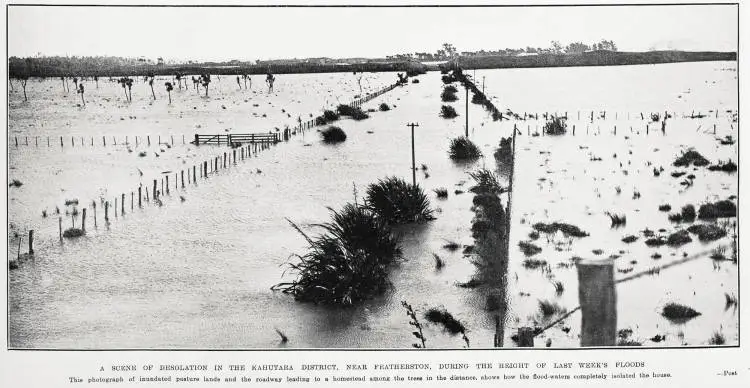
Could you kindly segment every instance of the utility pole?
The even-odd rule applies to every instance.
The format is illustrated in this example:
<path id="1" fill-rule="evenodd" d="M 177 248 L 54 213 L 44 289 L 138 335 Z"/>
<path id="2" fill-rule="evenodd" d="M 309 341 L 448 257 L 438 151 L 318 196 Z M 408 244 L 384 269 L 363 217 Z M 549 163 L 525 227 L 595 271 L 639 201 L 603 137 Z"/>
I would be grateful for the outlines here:
<path id="1" fill-rule="evenodd" d="M 414 128 L 420 126 L 416 123 L 409 123 L 411 124 L 407 124 L 407 126 L 411 127 L 411 148 L 412 164 L 412 168 L 413 186 L 416 186 L 416 178 L 415 157 L 415 151 L 414 132 Z"/>
<path id="2" fill-rule="evenodd" d="M 483 76 L 482 87 L 482 93 L 484 96 L 485 92 L 485 76 Z"/>

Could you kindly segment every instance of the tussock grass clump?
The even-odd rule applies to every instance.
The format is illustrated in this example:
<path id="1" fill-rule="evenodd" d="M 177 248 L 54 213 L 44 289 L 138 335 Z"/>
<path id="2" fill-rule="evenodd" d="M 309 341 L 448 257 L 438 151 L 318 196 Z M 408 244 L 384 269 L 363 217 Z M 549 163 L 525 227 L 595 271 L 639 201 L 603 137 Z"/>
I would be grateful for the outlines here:
<path id="1" fill-rule="evenodd" d="M 546 300 L 539 300 L 538 302 L 540 311 L 545 318 L 560 314 L 566 313 L 566 309 L 558 304 L 558 303 Z"/>
<path id="2" fill-rule="evenodd" d="M 314 238 L 309 237 L 296 225 L 289 221 L 293 228 L 303 236 L 309 245 L 308 252 L 303 255 L 293 255 L 299 260 L 295 263 L 288 263 L 289 267 L 299 275 L 295 281 L 276 284 L 272 289 L 291 294 L 298 300 L 318 303 L 351 305 L 383 292 L 388 285 L 387 266 L 403 255 L 398 240 L 393 235 L 389 226 L 369 209 L 353 204 L 348 204 L 339 212 L 332 210 L 332 220 L 327 223 L 314 225 L 323 229 L 324 233 Z"/>
<path id="3" fill-rule="evenodd" d="M 737 296 L 733 294 L 731 294 L 725 293 L 725 309 L 728 309 L 738 304 Z"/>
<path id="4" fill-rule="evenodd" d="M 564 285 L 561 281 L 557 280 L 556 280 L 552 282 L 553 286 L 554 286 L 556 295 L 559 296 L 563 294 L 565 289 L 564 286 Z"/>
<path id="5" fill-rule="evenodd" d="M 624 215 L 620 215 L 609 212 L 606 212 L 606 215 L 610 218 L 611 222 L 611 227 L 618 227 L 626 225 L 626 216 Z"/>
<path id="6" fill-rule="evenodd" d="M 713 203 L 709 203 L 701 205 L 698 211 L 698 218 L 702 220 L 721 218 L 732 217 L 736 217 L 737 210 L 736 206 L 732 201 L 728 200 L 723 200 Z"/>
<path id="7" fill-rule="evenodd" d="M 663 204 L 658 207 L 658 210 L 664 212 L 669 212 L 671 210 L 671 206 L 668 204 Z"/>
<path id="8" fill-rule="evenodd" d="M 65 200 L 65 205 L 68 206 L 74 205 L 78 205 L 79 202 L 78 199 L 68 199 L 70 200 Z"/>
<path id="9" fill-rule="evenodd" d="M 394 177 L 388 177 L 368 186 L 366 193 L 366 206 L 387 223 L 392 224 L 401 224 L 415 222 L 422 222 L 434 219 L 429 200 L 420 186 L 410 184 L 400 178 Z"/>
<path id="10" fill-rule="evenodd" d="M 717 331 L 713 333 L 713 334 L 709 339 L 708 343 L 710 344 L 708 345 L 714 345 L 718 346 L 726 344 L 726 339 L 724 335 L 719 331 Z"/>
<path id="11" fill-rule="evenodd" d="M 443 105 L 441 106 L 440 117 L 447 119 L 451 119 L 454 118 L 458 116 L 458 114 L 455 109 L 451 106 L 447 105 Z"/>
<path id="12" fill-rule="evenodd" d="M 661 315 L 670 320 L 675 321 L 689 320 L 702 314 L 688 306 L 679 304 L 678 303 L 670 302 L 663 307 Z"/>
<path id="13" fill-rule="evenodd" d="M 479 194 L 499 194 L 503 192 L 497 177 L 493 172 L 486 168 L 482 168 L 469 174 L 472 179 L 476 182 L 476 185 L 469 189 L 471 192 Z M 474 198 L 474 205 L 480 205 L 481 199 Z"/>
<path id="14" fill-rule="evenodd" d="M 451 251 L 455 251 L 461 248 L 461 245 L 453 241 L 447 241 L 446 244 L 443 245 L 442 248 Z"/>
<path id="15" fill-rule="evenodd" d="M 357 121 L 362 120 L 369 118 L 369 115 L 362 110 L 362 109 L 349 106 L 349 105 L 342 104 L 337 107 L 337 111 L 340 116 L 348 116 Z"/>
<path id="16" fill-rule="evenodd" d="M 725 163 L 726 162 L 719 161 L 716 165 L 712 165 L 708 167 L 709 171 L 713 171 L 734 172 L 738 170 L 738 166 L 731 160 L 730 160 Z"/>
<path id="17" fill-rule="evenodd" d="M 482 152 L 476 144 L 466 137 L 458 137 L 451 140 L 449 148 L 449 157 L 454 160 L 467 160 L 465 161 L 476 160 L 482 156 Z"/>
<path id="18" fill-rule="evenodd" d="M 458 96 L 457 96 L 455 91 L 451 91 L 457 89 L 453 86 L 449 86 L 445 88 L 441 94 L 441 101 L 446 102 L 454 102 L 458 100 Z"/>
<path id="19" fill-rule="evenodd" d="M 631 243 L 635 242 L 638 238 L 637 236 L 633 235 L 628 235 L 621 239 L 622 242 L 627 243 Z"/>
<path id="20" fill-rule="evenodd" d="M 536 269 L 547 266 L 547 264 L 546 260 L 532 259 L 528 258 L 523 260 L 523 267 L 527 269 Z"/>
<path id="21" fill-rule="evenodd" d="M 442 269 L 445 265 L 445 263 L 443 259 L 438 255 L 433 253 L 433 256 L 435 264 L 435 269 L 438 270 Z"/>
<path id="22" fill-rule="evenodd" d="M 322 117 L 328 122 L 335 121 L 339 119 L 341 117 L 337 113 L 331 110 L 325 110 L 323 115 Z"/>
<path id="23" fill-rule="evenodd" d="M 83 236 L 85 233 L 82 229 L 78 228 L 67 228 L 63 233 L 63 237 L 68 238 L 75 238 Z"/>
<path id="24" fill-rule="evenodd" d="M 412 82 L 413 84 L 417 84 L 420 83 L 419 79 L 413 79 Z"/>
<path id="25" fill-rule="evenodd" d="M 565 236 L 574 237 L 586 237 L 590 235 L 578 227 L 574 225 L 566 223 L 560 222 L 546 223 L 538 222 L 533 225 L 534 229 L 542 233 L 549 234 L 553 234 L 560 230 Z"/>
<path id="26" fill-rule="evenodd" d="M 23 184 L 20 180 L 14 179 L 9 183 L 9 187 L 21 187 Z"/>
<path id="27" fill-rule="evenodd" d="M 545 134 L 554 136 L 557 135 L 564 135 L 567 131 L 567 125 L 566 121 L 564 117 L 553 117 L 552 119 L 546 122 L 543 128 Z"/>
<path id="28" fill-rule="evenodd" d="M 318 126 L 322 126 L 327 124 L 327 120 L 322 116 L 317 116 L 315 119 L 315 125 Z"/>
<path id="29" fill-rule="evenodd" d="M 425 313 L 425 318 L 429 321 L 433 323 L 442 325 L 447 332 L 453 334 L 465 333 L 466 329 L 464 325 L 458 320 L 454 317 L 448 311 L 443 308 L 429 308 Z"/>
<path id="30" fill-rule="evenodd" d="M 701 242 L 705 242 L 714 241 L 724 237 L 727 235 L 726 231 L 720 227 L 714 224 L 693 224 L 686 230 L 691 233 L 696 234 Z"/>
<path id="31" fill-rule="evenodd" d="M 345 141 L 347 137 L 346 133 L 339 127 L 335 126 L 331 126 L 321 131 L 321 136 L 324 142 L 330 144 L 339 143 Z"/>
<path id="32" fill-rule="evenodd" d="M 518 245 L 521 251 L 523 252 L 525 256 L 532 256 L 537 254 L 541 252 L 542 248 L 528 241 L 519 241 Z"/>
<path id="33" fill-rule="evenodd" d="M 437 198 L 444 199 L 448 197 L 448 190 L 445 188 L 443 187 L 432 190 L 436 193 Z"/>
<path id="34" fill-rule="evenodd" d="M 389 105 L 385 103 L 381 103 L 379 106 L 379 110 L 382 111 L 389 111 L 391 109 Z"/>
<path id="35" fill-rule="evenodd" d="M 666 245 L 667 241 L 663 236 L 659 236 L 657 237 L 652 237 L 645 240 L 645 244 L 650 247 L 656 247 Z"/>
<path id="36" fill-rule="evenodd" d="M 686 230 L 679 230 L 669 235 L 666 242 L 668 246 L 677 247 L 683 245 L 687 243 L 692 242 L 692 239 L 689 234 Z"/>
<path id="37" fill-rule="evenodd" d="M 691 164 L 698 167 L 707 166 L 710 162 L 697 151 L 691 148 L 686 151 L 683 151 L 681 155 L 674 160 L 673 165 L 677 167 L 689 167 Z"/>
<path id="38" fill-rule="evenodd" d="M 681 219 L 686 222 L 692 222 L 695 220 L 696 216 L 696 212 L 695 207 L 691 204 L 689 204 L 682 207 L 680 215 L 681 215 Z"/>

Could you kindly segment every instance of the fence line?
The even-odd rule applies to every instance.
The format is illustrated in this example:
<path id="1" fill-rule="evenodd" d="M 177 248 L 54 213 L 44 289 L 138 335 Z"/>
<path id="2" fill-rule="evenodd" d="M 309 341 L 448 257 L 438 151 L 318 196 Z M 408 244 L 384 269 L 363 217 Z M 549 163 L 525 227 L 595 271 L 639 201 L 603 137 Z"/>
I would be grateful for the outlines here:
<path id="1" fill-rule="evenodd" d="M 256 157 L 262 152 L 281 142 L 278 133 L 266 134 L 265 139 L 273 139 L 277 141 L 265 141 L 239 145 L 235 142 L 230 142 L 231 151 L 220 153 L 213 157 L 174 172 L 174 178 L 172 182 L 168 179 L 172 174 L 161 174 L 160 178 L 153 179 L 150 196 L 147 184 L 141 183 L 134 189 L 130 191 L 130 213 L 134 212 L 137 207 L 142 210 L 144 201 L 163 206 L 161 198 L 165 195 L 171 196 L 172 191 L 176 194 L 181 189 L 186 190 L 185 179 L 186 175 L 188 184 L 198 185 L 199 178 L 208 180 L 209 174 L 213 175 L 218 174 L 220 170 L 228 169 L 240 162 Z M 99 197 L 99 204 L 104 207 L 104 217 L 105 225 L 109 225 L 113 220 L 127 215 L 127 193 L 123 192 L 108 198 Z M 64 231 L 62 225 L 63 216 L 58 213 L 59 238 L 62 243 L 64 237 L 75 237 L 77 233 L 85 234 L 85 227 L 87 207 L 82 207 L 82 223 L 79 228 L 72 227 Z M 303 122 L 300 120 L 299 124 L 293 128 L 286 128 L 283 132 L 283 140 L 288 141 L 292 136 L 306 131 L 316 126 L 314 119 Z M 385 93 L 394 89 L 399 84 L 393 84 L 365 97 L 351 101 L 349 105 L 358 107 Z M 97 200 L 89 202 L 93 211 L 94 226 L 97 227 Z M 33 255 L 33 229 L 30 229 L 29 251 L 26 255 Z M 18 265 L 17 261 L 10 260 L 10 267 Z M 77 216 L 74 212 L 71 216 L 74 223 Z M 101 144 L 106 144 L 107 139 L 103 136 Z M 147 136 L 147 144 L 150 144 L 150 136 Z M 19 244 L 18 259 L 21 257 Z M 156 139 L 161 143 L 161 135 Z M 170 141 L 174 141 L 174 137 L 170 136 Z M 113 211 L 114 219 L 109 214 Z M 235 134 L 230 139 L 235 140 Z"/>

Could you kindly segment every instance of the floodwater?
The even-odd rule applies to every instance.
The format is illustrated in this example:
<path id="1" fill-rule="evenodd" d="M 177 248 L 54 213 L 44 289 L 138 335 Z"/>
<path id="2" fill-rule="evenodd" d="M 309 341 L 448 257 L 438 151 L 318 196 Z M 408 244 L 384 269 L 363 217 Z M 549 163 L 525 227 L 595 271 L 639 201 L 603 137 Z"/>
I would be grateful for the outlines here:
<path id="1" fill-rule="evenodd" d="M 335 146 L 323 145 L 314 129 L 166 196 L 161 207 L 145 202 L 143 210 L 127 211 L 105 225 L 100 208 L 95 229 L 88 219 L 86 237 L 59 243 L 56 206 L 65 213 L 64 199 L 79 198 L 82 205 L 131 192 L 141 183 L 147 187 L 163 171 L 177 171 L 226 152 L 227 147 L 182 145 L 182 134 L 263 132 L 287 126 L 360 93 L 352 74 L 277 75 L 276 95 L 264 93 L 259 76 L 252 83 L 257 93 L 238 89 L 234 78 L 223 77 L 209 88 L 210 99 L 200 98 L 194 90 L 172 92 L 173 106 L 167 106 L 162 92 L 150 105 L 145 84 L 139 83 L 130 105 L 124 103 L 120 86 L 101 82 L 99 92 L 87 81 L 87 108 L 77 108 L 74 94 L 63 97 L 61 81 L 29 82 L 30 103 L 22 103 L 18 92 L 10 95 L 10 136 L 44 138 L 44 146 L 10 146 L 10 179 L 20 179 L 25 185 L 9 189 L 9 256 L 15 259 L 19 235 L 35 229 L 35 254 L 9 273 L 9 346 L 21 348 L 298 348 L 410 348 L 414 341 L 401 300 L 412 304 L 418 312 L 441 305 L 465 324 L 472 347 L 492 347 L 495 320 L 480 291 L 455 286 L 470 279 L 475 270 L 469 259 L 441 248 L 448 240 L 471 245 L 472 193 L 454 194 L 471 186 L 470 172 L 481 166 L 496 168 L 492 154 L 501 136 L 510 136 L 514 122 L 522 132 L 517 139 L 509 277 L 510 310 L 505 318 L 505 346 L 516 328 L 538 320 L 538 299 L 553 299 L 569 310 L 577 306 L 576 270 L 555 267 L 573 257 L 598 258 L 590 251 L 602 248 L 602 257 L 618 253 L 617 268 L 634 267 L 633 273 L 729 242 L 728 238 L 706 245 L 695 241 L 676 249 L 661 247 L 662 258 L 654 261 L 642 238 L 630 245 L 620 242 L 621 237 L 643 229 L 676 228 L 657 207 L 667 201 L 674 208 L 737 195 L 736 175 L 697 169 L 694 185 L 686 190 L 670 175 L 672 160 L 683 145 L 693 145 L 711 161 L 737 157 L 737 145 L 721 147 L 714 137 L 737 132 L 725 110 L 737 111 L 735 62 L 596 68 L 500 70 L 476 72 L 499 107 L 517 112 L 582 111 L 576 135 L 557 138 L 528 136 L 542 121 L 493 122 L 480 106 L 469 103 L 470 135 L 486 156 L 472 165 L 457 165 L 447 158 L 449 138 L 464 134 L 464 92 L 454 104 L 460 116 L 449 121 L 438 117 L 442 84 L 438 72 L 420 76 L 420 82 L 396 89 L 366 104 L 369 109 L 385 102 L 393 107 L 364 121 L 340 120 L 348 141 Z M 420 123 L 415 132 L 416 163 L 428 168 L 417 172 L 417 181 L 434 199 L 433 188 L 447 187 L 449 199 L 432 201 L 438 219 L 427 224 L 400 228 L 405 259 L 391 268 L 392 289 L 386 294 L 353 308 L 337 308 L 295 302 L 291 296 L 270 291 L 271 286 L 294 275 L 284 271 L 291 254 L 304 252 L 306 241 L 291 228 L 288 219 L 314 235 L 313 223 L 328 221 L 329 210 L 361 198 L 368 184 L 390 175 L 411 179 L 409 122 Z M 705 344 L 714 331 L 722 331 L 729 344 L 737 344 L 737 310 L 724 308 L 724 292 L 737 294 L 737 265 L 703 258 L 618 286 L 618 327 L 633 329 L 633 337 L 650 346 Z M 526 239 L 532 223 L 557 220 L 574 223 L 592 234 L 555 250 L 555 238 L 537 240 L 556 280 L 564 282 L 565 292 L 557 298 L 547 273 L 523 268 L 517 242 Z M 639 109 L 682 111 L 688 108 L 704 112 L 719 108 L 719 118 L 673 119 L 663 137 L 654 124 L 646 137 Z M 578 346 L 580 312 L 539 336 L 536 345 L 543 346 L 548 337 L 555 347 Z M 102 135 L 117 136 L 119 146 L 46 147 L 46 135 L 100 139 Z M 703 315 L 681 325 L 673 325 L 659 315 L 661 305 L 672 300 L 690 305 Z M 125 135 L 174 137 L 175 145 L 145 147 L 149 155 L 138 157 L 139 147 L 120 145 Z M 461 336 L 451 336 L 432 324 L 426 324 L 427 347 L 463 348 Z M 396 80 L 394 73 L 364 75 L 363 92 L 374 91 Z M 595 119 L 589 136 L 585 136 L 585 110 L 607 110 L 607 120 Z M 627 214 L 627 226 L 612 231 L 605 211 Z M 632 92 L 639 84 L 654 105 L 640 105 L 644 101 Z M 435 271 L 433 252 L 447 261 L 444 269 Z M 666 170 L 656 179 L 648 162 Z M 665 343 L 648 341 L 655 334 L 667 334 Z M 275 328 L 283 332 L 290 341 L 281 346 Z M 680 82 L 663 74 L 692 74 Z M 617 136 L 606 133 L 617 122 Z M 590 152 L 603 159 L 592 163 Z M 711 128 L 710 135 L 694 128 Z M 66 228 L 72 218 L 62 215 Z M 632 200 L 634 189 L 643 194 Z"/>

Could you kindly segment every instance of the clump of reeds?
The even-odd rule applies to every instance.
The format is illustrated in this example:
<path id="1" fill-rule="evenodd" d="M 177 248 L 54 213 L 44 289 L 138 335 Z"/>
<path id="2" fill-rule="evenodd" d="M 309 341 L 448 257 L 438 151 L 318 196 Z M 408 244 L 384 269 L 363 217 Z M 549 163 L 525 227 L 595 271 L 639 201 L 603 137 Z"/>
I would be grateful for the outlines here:
<path id="1" fill-rule="evenodd" d="M 425 313 L 425 318 L 429 321 L 433 323 L 442 325 L 444 329 L 453 335 L 461 333 L 465 333 L 466 329 L 465 326 L 450 313 L 443 308 L 429 308 Z"/>
<path id="2" fill-rule="evenodd" d="M 625 215 L 620 215 L 609 212 L 604 213 L 610 218 L 611 222 L 611 227 L 615 228 L 616 227 L 624 226 L 625 225 L 627 220 Z"/>
<path id="3" fill-rule="evenodd" d="M 537 259 L 525 258 L 522 264 L 524 268 L 529 269 L 536 269 L 540 268 L 545 267 L 548 265 L 546 261 L 546 260 L 541 259 Z M 541 251 L 541 248 L 539 248 L 539 251 Z"/>
<path id="4" fill-rule="evenodd" d="M 658 207 L 658 210 L 664 212 L 669 212 L 671 210 L 671 206 L 668 204 L 663 204 Z"/>
<path id="5" fill-rule="evenodd" d="M 456 88 L 452 86 L 449 86 L 445 88 L 441 94 L 441 101 L 446 102 L 453 102 L 458 100 L 458 98 L 455 91 L 450 91 L 452 90 L 450 89 L 455 90 Z"/>
<path id="6" fill-rule="evenodd" d="M 309 245 L 308 251 L 302 255 L 294 255 L 298 262 L 288 264 L 291 269 L 297 272 L 297 280 L 277 284 L 271 288 L 294 295 L 297 300 L 319 303 L 351 305 L 383 292 L 388 285 L 387 266 L 402 255 L 398 239 L 394 237 L 388 224 L 367 208 L 353 204 L 346 204 L 340 212 L 332 210 L 332 221 L 314 225 L 323 229 L 324 233 L 314 238 L 309 237 L 293 222 L 289 221 L 293 228 L 303 236 Z"/>
<path id="7" fill-rule="evenodd" d="M 451 106 L 447 105 L 443 105 L 441 106 L 440 117 L 447 119 L 451 119 L 454 118 L 458 116 L 458 114 L 455 109 Z"/>
<path id="8" fill-rule="evenodd" d="M 478 146 L 468 138 L 463 136 L 452 139 L 451 140 L 449 148 L 449 157 L 454 160 L 462 160 L 466 161 L 475 160 L 481 157 L 482 153 Z"/>
<path id="9" fill-rule="evenodd" d="M 455 251 L 459 249 L 460 249 L 461 245 L 453 241 L 450 241 L 446 240 L 446 244 L 445 244 L 441 247 L 443 248 L 450 251 Z"/>
<path id="10" fill-rule="evenodd" d="M 411 333 L 421 342 L 419 343 L 414 343 L 411 345 L 415 348 L 426 348 L 426 339 L 424 335 L 422 330 L 422 326 L 418 319 L 416 314 L 413 309 L 412 306 L 405 301 L 402 301 L 401 304 L 406 310 L 407 315 L 410 319 L 409 325 L 413 326 L 417 329 Z"/>
<path id="11" fill-rule="evenodd" d="M 547 224 L 547 223 L 538 222 L 533 225 L 533 228 L 538 231 L 547 234 L 553 234 L 560 230 L 565 236 L 580 237 L 585 237 L 590 235 L 578 227 L 574 225 L 562 222 L 555 222 Z"/>
<path id="12" fill-rule="evenodd" d="M 331 110 L 324 110 L 323 116 L 322 117 L 328 122 L 335 121 L 339 119 L 341 117 L 337 113 Z"/>
<path id="13" fill-rule="evenodd" d="M 719 161 L 716 165 L 712 165 L 708 167 L 709 171 L 713 171 L 734 172 L 738 170 L 738 166 L 731 160 L 726 161 L 728 162 Z"/>
<path id="14" fill-rule="evenodd" d="M 736 205 L 732 201 L 728 200 L 723 200 L 713 203 L 708 203 L 701 205 L 698 211 L 698 218 L 702 220 L 721 218 L 731 217 L 735 217 L 737 210 Z"/>
<path id="15" fill-rule="evenodd" d="M 482 168 L 469 174 L 470 176 L 476 183 L 470 190 L 471 192 L 479 194 L 483 193 L 488 194 L 499 194 L 503 192 L 497 177 L 493 172 L 486 168 Z M 479 205 L 482 198 L 478 196 L 474 198 L 474 205 Z"/>
<path id="16" fill-rule="evenodd" d="M 435 264 L 435 269 L 438 270 L 442 269 L 445 265 L 445 263 L 443 259 L 438 255 L 433 253 L 433 256 Z"/>
<path id="17" fill-rule="evenodd" d="M 718 346 L 723 345 L 726 343 L 726 339 L 724 335 L 719 331 L 715 331 L 709 339 L 708 343 L 710 344 L 708 345 L 714 345 Z"/>
<path id="18" fill-rule="evenodd" d="M 432 190 L 436 193 L 437 198 L 444 199 L 448 197 L 448 190 L 445 188 L 443 187 Z"/>
<path id="19" fill-rule="evenodd" d="M 434 219 L 433 211 L 430 207 L 430 202 L 423 190 L 419 185 L 413 185 L 408 183 L 402 179 L 394 176 L 379 180 L 378 182 L 368 186 L 366 193 L 366 205 L 370 210 L 387 223 L 392 224 L 400 224 L 414 222 L 422 222 Z"/>
<path id="20" fill-rule="evenodd" d="M 566 121 L 564 117 L 553 117 L 552 119 L 546 122 L 543 128 L 545 134 L 550 135 L 564 135 L 567 131 L 567 125 Z"/>
<path id="21" fill-rule="evenodd" d="M 542 248 L 528 241 L 519 241 L 518 245 L 521 251 L 523 252 L 525 256 L 532 256 L 537 254 L 541 252 Z"/>
<path id="22" fill-rule="evenodd" d="M 736 306 L 738 302 L 737 297 L 736 295 L 732 294 L 725 293 L 725 309 L 728 309 L 732 307 L 732 306 Z"/>
<path id="23" fill-rule="evenodd" d="M 14 179 L 9 183 L 9 187 L 21 187 L 23 184 L 20 180 L 16 179 Z"/>
<path id="24" fill-rule="evenodd" d="M 645 244 L 650 247 L 656 247 L 664 245 L 668 242 L 667 241 L 663 236 L 659 236 L 655 237 L 652 237 L 645 240 Z"/>
<path id="25" fill-rule="evenodd" d="M 663 307 L 661 315 L 670 320 L 677 321 L 688 320 L 700 315 L 701 313 L 688 306 L 672 302 L 669 302 Z"/>
<path id="26" fill-rule="evenodd" d="M 75 238 L 83 236 L 85 233 L 82 229 L 78 228 L 67 228 L 63 233 L 63 237 L 68 238 Z"/>
<path id="27" fill-rule="evenodd" d="M 677 157 L 673 163 L 674 166 L 679 167 L 689 167 L 691 164 L 698 167 L 705 166 L 709 165 L 710 162 L 698 152 L 695 149 L 691 148 L 686 151 L 683 151 L 679 157 Z"/>
<path id="28" fill-rule="evenodd" d="M 553 287 L 554 285 L 556 295 L 559 296 L 563 294 L 565 289 L 564 286 L 564 285 L 561 281 L 557 280 L 553 280 L 555 281 L 552 281 Z"/>
<path id="29" fill-rule="evenodd" d="M 687 230 L 689 232 L 697 235 L 700 241 L 705 242 L 714 241 L 724 237 L 728 234 L 726 231 L 720 227 L 714 224 L 695 224 L 690 226 Z"/>
<path id="30" fill-rule="evenodd" d="M 625 243 L 631 243 L 635 242 L 638 238 L 637 236 L 633 235 L 629 235 L 622 238 L 621 241 Z"/>
<path id="31" fill-rule="evenodd" d="M 346 105 L 342 104 L 337 107 L 338 114 L 342 116 L 346 116 L 350 117 L 355 120 L 363 120 L 369 118 L 369 115 L 359 108 L 353 107 Z"/>
<path id="32" fill-rule="evenodd" d="M 566 313 L 566 309 L 555 302 L 547 300 L 539 300 L 538 302 L 540 311 L 545 318 L 560 314 Z"/>
<path id="33" fill-rule="evenodd" d="M 345 141 L 347 137 L 346 133 L 339 127 L 335 126 L 329 126 L 329 127 L 320 132 L 323 142 L 330 144 L 339 143 Z"/>
<path id="34" fill-rule="evenodd" d="M 689 234 L 686 230 L 680 230 L 673 233 L 668 236 L 666 241 L 669 246 L 675 247 L 683 245 L 692 241 L 692 239 Z"/>
<path id="35" fill-rule="evenodd" d="M 379 110 L 382 111 L 389 111 L 391 109 L 389 105 L 386 103 L 381 103 L 379 106 Z"/>

